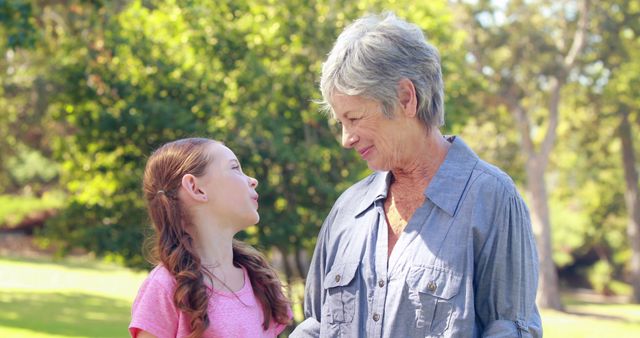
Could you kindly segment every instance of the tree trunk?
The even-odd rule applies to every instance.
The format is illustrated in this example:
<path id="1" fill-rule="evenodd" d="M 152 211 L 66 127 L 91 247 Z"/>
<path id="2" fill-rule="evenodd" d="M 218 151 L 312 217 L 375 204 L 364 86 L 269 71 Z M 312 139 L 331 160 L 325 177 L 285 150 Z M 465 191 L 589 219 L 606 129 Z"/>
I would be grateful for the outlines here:
<path id="1" fill-rule="evenodd" d="M 531 217 L 533 230 L 536 236 L 538 250 L 539 264 L 539 276 L 540 274 L 536 303 L 541 308 L 548 308 L 562 311 L 563 307 L 560 298 L 557 273 L 552 254 L 552 246 L 550 220 L 548 204 L 548 198 L 545 185 L 544 171 L 544 167 L 539 165 L 535 159 L 529 159 L 526 167 L 528 190 L 532 204 Z"/>
<path id="2" fill-rule="evenodd" d="M 527 189 L 531 203 L 530 207 L 532 226 L 536 239 L 539 262 L 539 271 L 538 288 L 536 302 L 539 307 L 559 310 L 563 309 L 559 291 L 558 277 L 553 258 L 550 215 L 548 205 L 548 197 L 545 184 L 545 172 L 550 154 L 555 142 L 559 110 L 560 92 L 563 82 L 556 79 L 552 79 L 551 98 L 549 106 L 549 124 L 539 152 L 536 152 L 531 135 L 531 126 L 527 112 L 519 103 L 515 97 L 506 96 L 508 106 L 515 119 L 521 138 L 521 148 L 526 157 Z"/>
<path id="3" fill-rule="evenodd" d="M 305 280 L 307 275 L 310 263 L 307 258 L 306 260 L 305 250 L 300 248 L 295 248 L 294 251 L 295 257 L 295 261 L 298 271 L 300 279 L 304 281 Z"/>
<path id="4" fill-rule="evenodd" d="M 628 217 L 627 233 L 630 246 L 632 251 L 632 255 L 629 267 L 631 285 L 633 289 L 632 301 L 635 303 L 640 303 L 640 206 L 638 182 L 638 173 L 635 167 L 635 156 L 628 115 L 627 107 L 623 107 L 622 120 L 619 127 L 619 135 L 622 145 L 622 157 L 626 183 L 625 196 L 625 201 Z"/>
<path id="5" fill-rule="evenodd" d="M 286 249 L 276 246 L 278 250 L 282 256 L 282 262 L 284 270 L 285 276 L 286 291 L 286 295 L 288 299 L 293 299 L 293 291 L 292 287 L 293 273 L 292 269 Z M 297 323 L 294 318 L 292 323 L 294 328 Z"/>

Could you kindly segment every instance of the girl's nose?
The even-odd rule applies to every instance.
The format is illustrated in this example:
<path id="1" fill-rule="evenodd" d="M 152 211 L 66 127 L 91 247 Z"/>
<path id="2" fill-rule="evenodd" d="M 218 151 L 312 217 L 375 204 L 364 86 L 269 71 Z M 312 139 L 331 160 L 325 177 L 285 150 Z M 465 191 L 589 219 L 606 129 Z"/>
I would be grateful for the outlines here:
<path id="1" fill-rule="evenodd" d="M 258 180 L 252 177 L 249 177 L 249 183 L 251 187 L 255 189 L 258 185 Z"/>

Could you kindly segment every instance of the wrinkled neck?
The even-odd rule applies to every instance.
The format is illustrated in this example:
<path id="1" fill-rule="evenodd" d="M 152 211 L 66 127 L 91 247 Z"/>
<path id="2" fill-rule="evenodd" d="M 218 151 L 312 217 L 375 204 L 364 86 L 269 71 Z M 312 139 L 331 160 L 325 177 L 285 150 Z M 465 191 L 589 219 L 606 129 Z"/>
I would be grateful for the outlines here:
<path id="1" fill-rule="evenodd" d="M 449 150 L 450 144 L 437 129 L 434 129 L 418 144 L 402 164 L 391 170 L 393 177 L 392 185 L 394 189 L 407 190 L 413 190 L 418 189 L 421 191 L 426 188 L 439 169 L 445 158 Z"/>

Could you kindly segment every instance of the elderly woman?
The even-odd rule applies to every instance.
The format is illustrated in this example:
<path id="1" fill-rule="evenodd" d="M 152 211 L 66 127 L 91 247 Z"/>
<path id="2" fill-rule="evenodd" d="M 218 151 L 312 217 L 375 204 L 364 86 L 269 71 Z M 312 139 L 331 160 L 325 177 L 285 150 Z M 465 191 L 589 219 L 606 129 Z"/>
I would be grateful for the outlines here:
<path id="1" fill-rule="evenodd" d="M 320 231 L 306 284 L 304 310 L 306 319 L 291 333 L 294 337 L 541 337 L 541 321 L 535 302 L 538 273 L 536 250 L 527 208 L 509 176 L 497 168 L 483 161 L 458 137 L 444 137 L 438 128 L 444 124 L 443 85 L 438 51 L 426 42 L 421 29 L 388 13 L 384 16 L 367 16 L 356 21 L 341 34 L 322 68 L 321 90 L 327 108 L 342 127 L 342 146 L 356 150 L 374 173 L 345 191 L 335 204 Z"/>

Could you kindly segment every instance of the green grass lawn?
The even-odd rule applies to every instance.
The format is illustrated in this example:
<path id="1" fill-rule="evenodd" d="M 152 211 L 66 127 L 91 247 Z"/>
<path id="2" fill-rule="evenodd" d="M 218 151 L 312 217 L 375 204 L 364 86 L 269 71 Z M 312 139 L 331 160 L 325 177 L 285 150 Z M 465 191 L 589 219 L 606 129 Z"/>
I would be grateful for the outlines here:
<path id="1" fill-rule="evenodd" d="M 147 274 L 134 272 L 117 266 L 104 264 L 89 260 L 66 260 L 60 264 L 44 260 L 35 260 L 0 258 L 0 337 L 11 338 L 49 338 L 72 337 L 105 338 L 128 337 L 127 327 L 130 319 L 130 307 L 139 285 Z"/>
<path id="2" fill-rule="evenodd" d="M 68 337 L 107 338 L 128 337 L 127 327 L 130 319 L 130 306 L 139 286 L 146 274 L 88 259 L 68 259 L 61 262 L 52 262 L 44 259 L 0 258 L 0 338 L 57 338 Z M 574 295 L 565 295 L 566 312 L 542 311 L 545 338 L 613 337 L 617 338 L 640 337 L 640 305 L 619 304 L 587 299 Z M 301 287 L 295 287 L 295 293 L 301 292 Z M 296 310 L 296 317 L 302 315 Z"/>
<path id="3" fill-rule="evenodd" d="M 563 296 L 566 312 L 546 311 L 542 312 L 544 335 L 549 338 L 572 337 L 608 337 L 623 338 L 640 337 L 640 305 L 622 304 L 592 297 L 584 297 L 577 294 Z"/>

